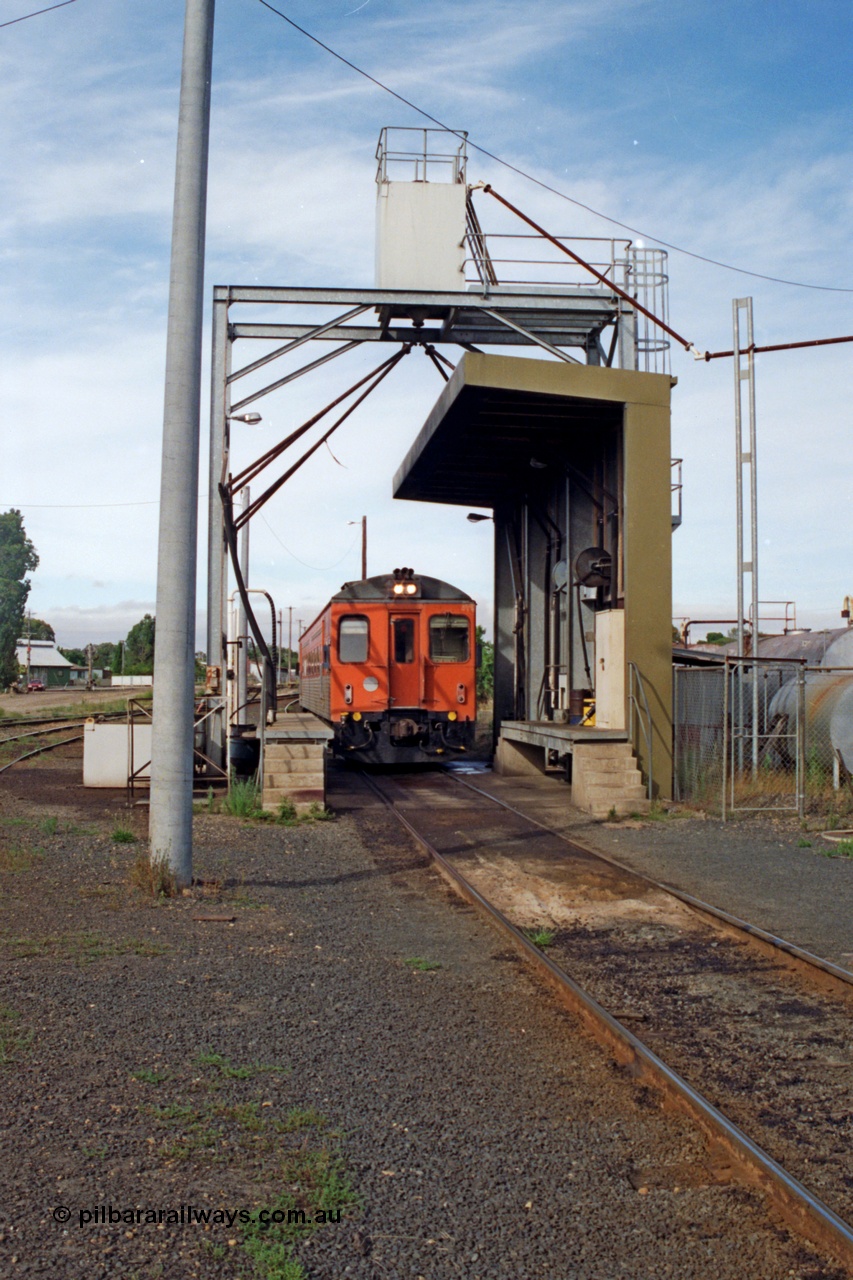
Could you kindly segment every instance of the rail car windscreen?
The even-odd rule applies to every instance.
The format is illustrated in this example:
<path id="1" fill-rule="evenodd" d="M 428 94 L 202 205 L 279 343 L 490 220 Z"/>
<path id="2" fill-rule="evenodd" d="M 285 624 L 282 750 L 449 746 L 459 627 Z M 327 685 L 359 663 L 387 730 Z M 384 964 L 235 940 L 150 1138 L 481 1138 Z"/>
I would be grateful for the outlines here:
<path id="1" fill-rule="evenodd" d="M 449 662 L 463 662 L 469 659 L 469 623 L 467 618 L 450 614 L 431 617 L 429 621 L 429 654 L 431 661 L 436 663 Z"/>
<path id="2" fill-rule="evenodd" d="M 394 663 L 410 663 L 414 661 L 414 619 L 409 617 L 394 619 L 392 624 L 393 634 L 393 643 Z"/>
<path id="3" fill-rule="evenodd" d="M 368 619 L 363 615 L 345 617 L 340 620 L 339 629 L 339 643 L 338 652 L 339 660 L 344 663 L 362 663 L 367 661 L 369 644 L 369 628 Z"/>

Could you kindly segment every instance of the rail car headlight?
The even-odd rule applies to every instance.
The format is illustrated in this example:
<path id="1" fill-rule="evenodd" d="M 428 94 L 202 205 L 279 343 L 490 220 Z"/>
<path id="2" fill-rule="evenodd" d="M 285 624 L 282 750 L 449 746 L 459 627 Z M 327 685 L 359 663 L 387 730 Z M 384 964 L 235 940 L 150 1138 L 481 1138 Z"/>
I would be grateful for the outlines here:
<path id="1" fill-rule="evenodd" d="M 389 583 L 389 593 L 395 597 L 414 596 L 419 595 L 419 585 L 414 576 L 414 572 L 412 568 L 403 567 L 403 568 L 394 569 L 392 577 Z"/>
<path id="2" fill-rule="evenodd" d="M 450 711 L 448 714 L 448 720 L 452 722 L 457 720 L 459 714 L 455 711 Z"/>
<path id="3" fill-rule="evenodd" d="M 373 676 L 367 676 L 363 682 L 363 687 L 366 692 L 375 692 L 379 686 L 379 682 L 377 678 Z"/>

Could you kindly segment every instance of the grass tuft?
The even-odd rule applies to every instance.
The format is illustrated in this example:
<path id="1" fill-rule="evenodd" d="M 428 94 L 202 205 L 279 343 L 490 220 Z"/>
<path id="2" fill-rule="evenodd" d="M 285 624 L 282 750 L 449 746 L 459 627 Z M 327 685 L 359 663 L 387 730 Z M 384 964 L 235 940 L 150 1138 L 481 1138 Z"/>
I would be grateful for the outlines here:
<path id="1" fill-rule="evenodd" d="M 137 837 L 133 831 L 120 825 L 114 828 L 111 834 L 111 838 L 114 843 L 124 843 L 128 844 L 137 842 Z"/>
<path id="2" fill-rule="evenodd" d="M 411 969 L 418 972 L 429 972 L 437 970 L 442 967 L 440 963 L 416 956 L 404 959 L 404 963 Z"/>
<path id="3" fill-rule="evenodd" d="M 540 948 L 550 947 L 554 942 L 556 936 L 556 932 L 543 927 L 533 929 L 529 929 L 525 931 L 527 938 L 536 946 Z"/>
<path id="4" fill-rule="evenodd" d="M 258 800 L 258 787 L 255 779 L 241 779 L 233 778 L 229 791 L 222 799 L 222 811 L 232 817 L 245 818 L 255 818 L 262 810 Z"/>
<path id="5" fill-rule="evenodd" d="M 164 859 L 152 859 L 144 850 L 140 851 L 130 870 L 130 880 L 132 885 L 148 896 L 155 898 L 170 898 L 177 895 L 178 887 L 173 872 Z"/>
<path id="6" fill-rule="evenodd" d="M 32 1032 L 24 1032 L 20 1026 L 20 1015 L 8 1006 L 0 1003 L 0 1068 L 7 1066 L 16 1061 L 18 1057 L 30 1044 L 32 1040 Z"/>

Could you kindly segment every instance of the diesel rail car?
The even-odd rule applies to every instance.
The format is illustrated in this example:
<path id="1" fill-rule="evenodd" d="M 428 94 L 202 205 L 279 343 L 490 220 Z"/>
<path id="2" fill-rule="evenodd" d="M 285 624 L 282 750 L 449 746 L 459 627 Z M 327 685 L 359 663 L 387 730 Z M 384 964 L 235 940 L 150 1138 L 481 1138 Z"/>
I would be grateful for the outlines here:
<path id="1" fill-rule="evenodd" d="M 416 763 L 464 752 L 473 742 L 476 713 L 476 648 L 475 603 L 471 597 L 446 582 L 403 568 L 386 575 L 346 583 L 300 638 L 300 704 L 335 728 L 334 749 L 338 755 L 376 764 Z"/>

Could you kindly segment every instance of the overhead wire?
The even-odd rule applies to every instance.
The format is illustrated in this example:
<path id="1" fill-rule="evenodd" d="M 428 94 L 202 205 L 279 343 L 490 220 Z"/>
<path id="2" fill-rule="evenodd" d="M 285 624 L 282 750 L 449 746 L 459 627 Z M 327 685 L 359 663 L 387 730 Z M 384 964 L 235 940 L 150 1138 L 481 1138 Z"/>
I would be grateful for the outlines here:
<path id="1" fill-rule="evenodd" d="M 295 560 L 304 567 L 308 568 L 315 571 L 324 572 L 338 567 L 350 554 L 358 542 L 358 536 L 354 539 L 342 557 L 332 565 L 324 566 L 316 566 L 308 564 L 295 555 L 290 548 L 286 546 L 281 538 L 271 526 L 263 514 L 259 513 L 261 519 L 269 531 L 284 550 Z"/>
<path id="2" fill-rule="evenodd" d="M 60 0 L 60 3 L 55 4 L 43 9 L 26 14 L 14 19 L 0 23 L 0 28 L 7 27 L 41 15 L 76 2 L 76 0 Z"/>
<path id="3" fill-rule="evenodd" d="M 480 154 L 542 189 L 598 218 L 635 236 L 651 241 L 674 252 L 737 274 L 786 286 L 835 293 L 853 293 L 853 288 L 849 287 L 824 285 L 788 279 L 754 271 L 727 263 L 688 249 L 625 223 L 569 195 L 477 143 L 461 132 L 452 128 L 424 109 L 357 65 L 321 40 L 266 0 L 257 1 L 330 55 L 391 96 L 443 130 L 454 135 Z"/>

